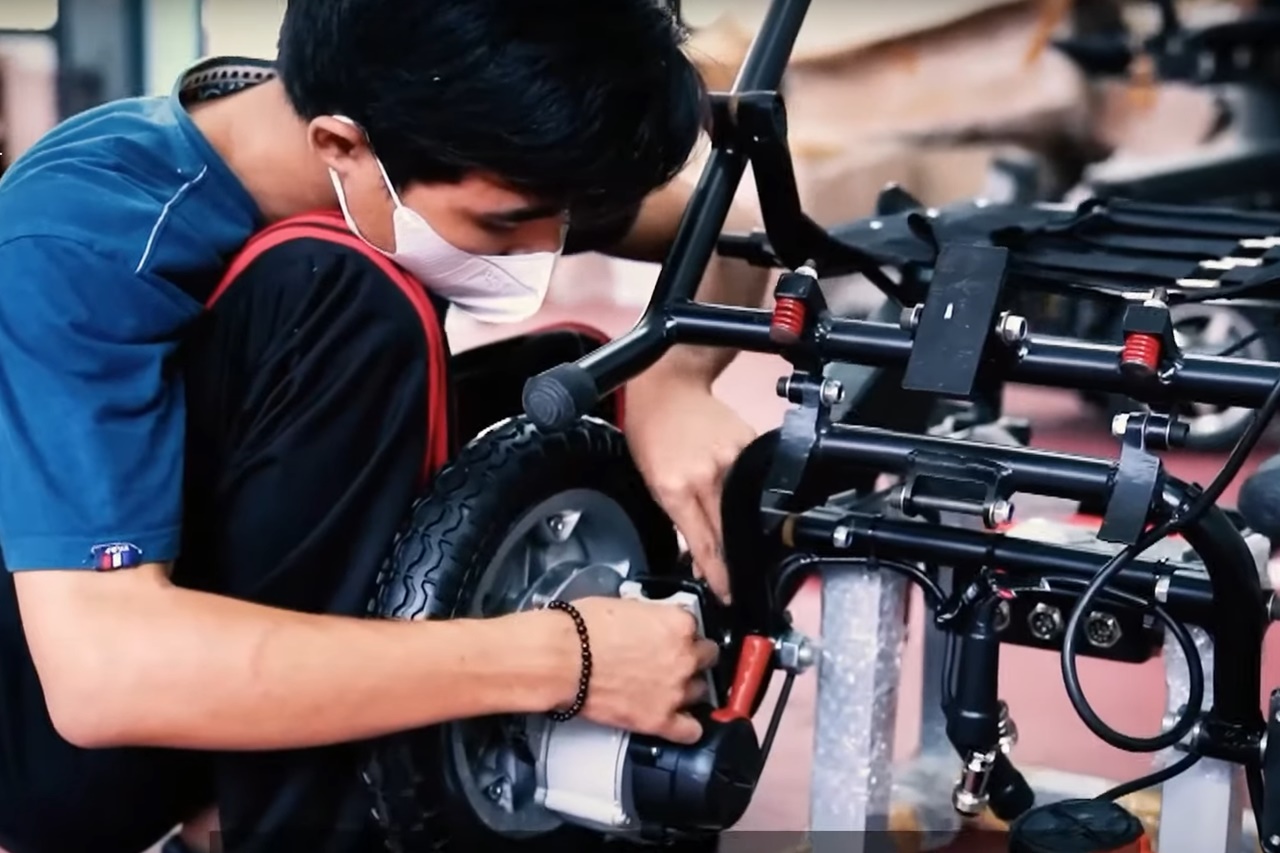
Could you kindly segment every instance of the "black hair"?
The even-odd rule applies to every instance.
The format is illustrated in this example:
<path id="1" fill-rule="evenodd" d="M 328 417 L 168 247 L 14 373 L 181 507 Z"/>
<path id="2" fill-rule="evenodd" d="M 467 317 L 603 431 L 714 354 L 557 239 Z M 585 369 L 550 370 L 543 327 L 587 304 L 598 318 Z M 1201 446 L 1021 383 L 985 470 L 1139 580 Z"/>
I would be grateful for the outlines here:
<path id="1" fill-rule="evenodd" d="M 708 120 L 706 92 L 699 74 L 682 50 L 685 32 L 664 0 L 289 0 L 280 33 L 277 68 L 292 105 L 304 120 L 331 113 L 348 116 L 363 127 L 394 184 L 456 181 L 471 171 L 487 172 L 542 201 L 580 210 L 617 211 L 633 205 L 681 171 Z"/>

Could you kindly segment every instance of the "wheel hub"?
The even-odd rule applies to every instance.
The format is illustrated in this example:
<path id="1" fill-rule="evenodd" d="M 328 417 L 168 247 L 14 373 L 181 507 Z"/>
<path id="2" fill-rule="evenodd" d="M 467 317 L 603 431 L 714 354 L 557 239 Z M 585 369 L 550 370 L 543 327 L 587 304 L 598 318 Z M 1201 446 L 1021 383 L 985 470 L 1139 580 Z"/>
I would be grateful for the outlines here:
<path id="1" fill-rule="evenodd" d="M 622 582 L 648 572 L 646 553 L 640 535 L 623 508 L 608 496 L 590 489 L 562 492 L 528 510 L 510 528 L 478 581 L 467 617 L 488 617 L 541 608 L 554 599 L 570 600 L 592 597 L 617 597 Z M 536 803 L 537 777 L 535 763 L 543 730 L 538 718 L 517 716 L 455 722 L 448 727 L 449 755 L 462 795 L 481 822 L 494 832 L 510 837 L 536 836 L 558 829 L 564 821 Z"/>

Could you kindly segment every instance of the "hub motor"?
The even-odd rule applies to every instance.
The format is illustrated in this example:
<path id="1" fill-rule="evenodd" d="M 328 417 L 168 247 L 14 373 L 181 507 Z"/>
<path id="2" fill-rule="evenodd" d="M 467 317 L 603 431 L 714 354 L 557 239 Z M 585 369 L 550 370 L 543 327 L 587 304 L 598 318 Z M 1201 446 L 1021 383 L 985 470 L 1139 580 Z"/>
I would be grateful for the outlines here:
<path id="1" fill-rule="evenodd" d="M 682 745 L 595 724 L 580 717 L 559 723 L 543 715 L 469 721 L 455 725 L 451 750 L 462 793 L 481 820 L 499 835 L 516 838 L 543 835 L 568 824 L 615 836 L 656 840 L 718 833 L 733 825 L 748 807 L 763 764 L 760 746 L 749 717 L 731 718 L 717 711 L 729 685 L 724 666 L 707 675 L 709 704 L 693 711 L 705 728 L 698 744 Z M 550 601 L 598 597 L 620 597 L 685 608 L 696 618 L 701 635 L 726 641 L 719 605 L 704 586 L 687 578 L 649 576 L 640 537 L 621 506 L 600 491 L 565 491 L 534 507 L 512 527 L 477 586 L 473 609 L 479 615 L 544 608 Z"/>
<path id="2" fill-rule="evenodd" d="M 606 832 L 659 838 L 675 834 L 717 833 L 733 825 L 747 809 L 763 764 L 760 746 L 750 719 L 717 714 L 718 699 L 715 681 L 708 675 L 711 703 L 696 714 L 704 726 L 703 738 L 694 745 L 683 745 L 601 726 L 579 718 L 559 723 L 540 718 L 530 723 L 537 731 L 537 803 L 564 820 Z M 649 600 L 657 606 L 679 606 L 693 613 L 705 635 L 699 594 L 683 590 L 661 599 L 647 597 L 642 583 L 631 581 L 620 584 L 619 597 Z"/>

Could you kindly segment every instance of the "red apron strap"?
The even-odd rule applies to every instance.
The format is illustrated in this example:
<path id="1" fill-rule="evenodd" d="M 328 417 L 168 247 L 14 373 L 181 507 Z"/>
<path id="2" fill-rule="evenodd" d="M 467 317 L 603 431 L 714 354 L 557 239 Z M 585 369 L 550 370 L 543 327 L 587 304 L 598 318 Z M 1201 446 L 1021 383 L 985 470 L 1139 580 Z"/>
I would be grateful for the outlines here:
<path id="1" fill-rule="evenodd" d="M 272 225 L 252 237 L 233 261 L 206 304 L 206 308 L 211 308 L 237 278 L 263 253 L 292 240 L 309 238 L 338 244 L 357 251 L 366 257 L 394 282 L 418 314 L 427 338 L 427 442 L 422 474 L 423 484 L 449 460 L 449 428 L 450 428 L 447 362 L 448 355 L 442 327 L 432 302 L 421 284 L 387 257 L 350 232 L 340 214 L 320 212 L 290 218 Z"/>

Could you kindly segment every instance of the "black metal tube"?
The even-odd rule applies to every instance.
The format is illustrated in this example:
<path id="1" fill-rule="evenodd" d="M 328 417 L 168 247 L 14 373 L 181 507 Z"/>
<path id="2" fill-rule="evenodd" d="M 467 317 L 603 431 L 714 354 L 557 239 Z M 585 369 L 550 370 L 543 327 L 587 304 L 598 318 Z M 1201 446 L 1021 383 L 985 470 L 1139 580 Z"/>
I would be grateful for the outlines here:
<path id="1" fill-rule="evenodd" d="M 869 427 L 839 424 L 831 426 L 819 436 L 814 452 L 821 465 L 834 466 L 845 464 L 858 468 L 868 468 L 887 473 L 903 473 L 910 467 L 914 453 L 941 454 L 969 458 L 978 455 L 985 460 L 1008 468 L 1005 483 L 1013 490 L 1078 501 L 1091 500 L 1108 495 L 1116 464 L 1103 459 L 1040 450 L 994 445 L 976 445 L 972 441 L 926 436 L 917 436 Z"/>
<path id="2" fill-rule="evenodd" d="M 1257 408 L 1280 377 L 1280 366 L 1273 362 L 1184 354 L 1168 381 L 1155 386 L 1136 386 L 1119 371 L 1120 346 L 1032 336 L 1006 364 L 1002 379 L 1050 387 L 1123 393 L 1156 402 L 1172 399 Z M 670 342 L 720 346 L 777 354 L 783 349 L 766 334 L 770 315 L 768 311 L 684 303 L 668 308 L 664 327 Z M 824 360 L 850 362 L 874 367 L 903 366 L 910 360 L 913 343 L 911 334 L 894 325 L 857 320 L 831 319 L 818 333 L 815 342 L 817 353 Z"/>
<path id="3" fill-rule="evenodd" d="M 1214 637 L 1214 712 L 1226 724 L 1254 728 L 1262 724 L 1259 705 L 1262 640 L 1269 620 L 1255 560 L 1241 536 L 1223 511 L 1214 507 L 1182 533 L 1204 563 L 1213 592 L 1213 611 L 1209 628 Z M 894 474 L 907 471 L 914 451 L 949 453 L 971 458 L 976 455 L 1008 468 L 1007 483 L 1013 490 L 1077 500 L 1106 499 L 1110 492 L 1113 464 L 1106 460 L 1028 449 L 892 433 L 863 426 L 832 426 L 817 441 L 811 458 L 829 477 L 840 463 Z M 1173 513 L 1189 501 L 1190 491 L 1182 482 L 1166 476 L 1162 496 L 1166 512 Z"/>
<path id="4" fill-rule="evenodd" d="M 880 556 L 887 559 L 915 560 L 962 568 L 999 567 L 1018 576 L 1060 576 L 1091 580 L 1103 566 L 1110 555 L 984 531 L 927 524 L 922 522 L 886 518 L 864 513 L 853 513 L 836 518 L 827 513 L 796 516 L 791 529 L 795 548 L 820 555 L 847 556 Z M 1169 612 L 1182 622 L 1207 628 L 1212 627 L 1213 592 L 1207 577 L 1171 572 L 1159 563 L 1138 559 L 1122 569 L 1114 584 L 1118 590 L 1150 600 L 1155 596 L 1157 579 L 1166 575 L 1170 582 L 1163 601 Z M 853 534 L 853 544 L 847 549 L 836 549 L 831 543 L 835 526 L 847 526 Z"/>
<path id="5" fill-rule="evenodd" d="M 664 308 L 675 302 L 693 298 L 709 263 L 746 166 L 746 158 L 739 150 L 718 146 L 711 155 L 686 210 L 660 272 L 644 316 L 630 332 L 579 360 L 578 365 L 590 374 L 598 394 L 606 394 L 656 362 L 673 342 L 665 338 Z M 733 94 L 778 88 L 811 0 L 773 0 L 732 89 Z"/>
<path id="6" fill-rule="evenodd" d="M 1259 706 L 1262 646 L 1269 621 L 1267 607 L 1255 559 L 1241 536 L 1223 511 L 1215 507 L 1207 512 L 1198 523 L 1182 531 L 1184 538 L 1200 557 L 1207 571 L 1213 591 L 1213 619 L 1209 629 L 1214 641 L 1213 709 L 1217 718 L 1228 725 L 1239 726 L 1250 731 L 1260 731 L 1264 721 Z M 1166 507 L 1173 509 L 1187 501 L 1187 487 L 1170 479 L 1166 483 L 1163 497 Z"/>
<path id="7" fill-rule="evenodd" d="M 810 0 L 773 0 L 757 35 L 744 61 L 732 91 L 741 92 L 778 89 L 799 33 L 810 6 Z"/>

